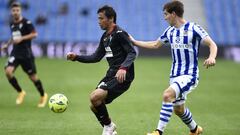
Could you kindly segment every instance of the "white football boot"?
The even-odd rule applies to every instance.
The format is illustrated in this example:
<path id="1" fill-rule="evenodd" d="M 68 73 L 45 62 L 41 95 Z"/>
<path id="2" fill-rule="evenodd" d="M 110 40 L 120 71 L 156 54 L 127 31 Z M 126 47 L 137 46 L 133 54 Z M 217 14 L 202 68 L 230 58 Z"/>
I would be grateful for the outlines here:
<path id="1" fill-rule="evenodd" d="M 117 131 L 115 130 L 112 135 L 117 135 Z"/>
<path id="2" fill-rule="evenodd" d="M 116 125 L 112 122 L 108 125 L 104 125 L 104 126 L 103 130 L 102 135 L 117 135 L 116 129 Z"/>

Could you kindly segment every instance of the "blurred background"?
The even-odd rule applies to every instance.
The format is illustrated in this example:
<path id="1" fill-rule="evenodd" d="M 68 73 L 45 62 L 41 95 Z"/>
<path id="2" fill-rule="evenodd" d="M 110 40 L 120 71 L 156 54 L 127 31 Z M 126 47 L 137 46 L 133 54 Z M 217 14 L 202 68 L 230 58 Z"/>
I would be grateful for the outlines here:
<path id="1" fill-rule="evenodd" d="M 20 67 L 16 70 L 15 74 L 21 87 L 28 93 L 24 102 L 21 106 L 16 106 L 15 101 L 17 93 L 9 83 L 6 77 L 3 69 L 9 54 L 12 49 L 11 45 L 6 52 L 0 52 L 0 135 L 94 135 L 101 134 L 102 128 L 97 121 L 89 108 L 89 95 L 98 83 L 101 78 L 105 75 L 108 65 L 105 60 L 95 64 L 86 64 L 77 62 L 65 61 L 66 52 L 73 51 L 79 54 L 91 54 L 95 49 L 103 32 L 98 26 L 97 17 L 97 13 L 98 8 L 106 4 L 113 6 L 117 13 L 117 23 L 137 39 L 142 40 L 156 40 L 168 26 L 163 17 L 162 7 L 168 0 L 17 0 L 22 3 L 23 11 L 23 16 L 32 21 L 38 33 L 38 37 L 34 39 L 32 47 L 36 60 L 37 71 L 40 78 L 46 91 L 50 96 L 57 93 L 62 93 L 68 97 L 69 101 L 69 106 L 66 112 L 62 114 L 55 114 L 47 107 L 40 109 L 36 107 L 39 100 L 39 96 L 35 87 Z M 240 19 L 240 0 L 181 0 L 185 6 L 185 18 L 189 21 L 196 22 L 206 29 L 217 44 L 219 49 L 218 53 L 217 64 L 214 68 L 207 69 L 202 66 L 204 58 L 208 57 L 209 51 L 208 47 L 201 46 L 199 63 L 200 73 L 200 82 L 197 89 L 188 96 L 187 105 L 191 110 L 194 115 L 194 119 L 205 129 L 204 135 L 239 135 L 240 131 L 239 99 L 240 91 Z M 139 57 L 135 61 L 135 79 L 129 90 L 107 107 L 112 119 L 117 125 L 118 134 L 123 135 L 141 135 L 154 130 L 159 119 L 159 111 L 161 106 L 162 94 L 163 90 L 168 87 L 169 75 L 169 71 L 171 67 L 171 62 L 170 47 L 164 46 L 158 50 L 147 50 L 139 48 Z M 11 35 L 9 26 L 10 14 L 9 6 L 14 0 L 0 0 L 0 46 L 7 42 Z M 166 130 L 166 135 L 182 135 L 189 132 L 187 127 L 182 123 L 178 117 L 173 116 Z"/>
<path id="2" fill-rule="evenodd" d="M 117 13 L 117 23 L 123 28 L 137 39 L 146 40 L 154 40 L 158 38 L 168 25 L 163 18 L 162 7 L 168 0 L 87 0 L 48 0 L 43 2 L 42 0 L 18 0 L 22 3 L 23 9 L 23 15 L 32 21 L 39 35 L 33 42 L 33 49 L 35 56 L 62 57 L 69 51 L 73 51 L 80 53 L 91 54 L 94 50 L 103 32 L 99 27 L 97 21 L 97 9 L 104 4 L 108 4 L 113 6 Z M 206 29 L 219 47 L 219 51 L 218 56 L 240 62 L 240 8 L 240 0 L 181 0 L 185 5 L 185 18 L 189 21 L 196 22 Z M 7 41 L 11 36 L 9 28 L 10 12 L 9 6 L 14 0 L 0 0 L 0 42 L 1 44 Z M 140 55 L 155 56 L 163 55 L 170 56 L 168 52 L 168 47 L 162 49 L 162 52 L 156 51 L 140 49 Z M 207 48 L 202 47 L 203 51 L 200 51 L 200 56 L 207 57 L 208 52 Z M 5 56 L 8 54 L 1 51 L 0 56 Z"/>

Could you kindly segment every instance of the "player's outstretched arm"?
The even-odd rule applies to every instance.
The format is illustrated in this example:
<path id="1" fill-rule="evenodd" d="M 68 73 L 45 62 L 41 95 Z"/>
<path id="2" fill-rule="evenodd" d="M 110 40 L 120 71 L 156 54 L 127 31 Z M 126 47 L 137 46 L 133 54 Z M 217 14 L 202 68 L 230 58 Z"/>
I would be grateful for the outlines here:
<path id="1" fill-rule="evenodd" d="M 67 60 L 76 61 L 84 63 L 94 63 L 98 62 L 104 57 L 105 53 L 105 51 L 103 45 L 100 45 L 95 52 L 91 55 L 77 55 L 77 54 L 73 52 L 69 52 L 67 55 Z"/>
<path id="2" fill-rule="evenodd" d="M 161 40 L 149 41 L 140 41 L 136 40 L 130 35 L 129 34 L 130 39 L 134 45 L 145 48 L 150 49 L 157 49 L 161 47 L 162 45 L 163 44 L 159 41 Z"/>
<path id="3" fill-rule="evenodd" d="M 207 36 L 209 37 L 207 37 L 203 40 L 203 44 L 207 45 L 209 47 L 210 51 L 209 57 L 204 61 L 204 65 L 207 69 L 208 68 L 215 65 L 216 63 L 217 50 L 217 46 L 215 42 L 210 38 L 212 37 Z"/>
<path id="4" fill-rule="evenodd" d="M 1 51 L 3 51 L 7 49 L 9 45 L 10 46 L 13 42 L 12 38 L 8 40 L 8 42 L 1 47 Z"/>

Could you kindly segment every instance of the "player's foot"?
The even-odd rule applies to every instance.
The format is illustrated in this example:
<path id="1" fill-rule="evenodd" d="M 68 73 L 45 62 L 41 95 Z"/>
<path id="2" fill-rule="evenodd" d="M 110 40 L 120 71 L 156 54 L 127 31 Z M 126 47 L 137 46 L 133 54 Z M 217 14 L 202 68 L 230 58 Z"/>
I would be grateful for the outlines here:
<path id="1" fill-rule="evenodd" d="M 112 135 L 117 135 L 117 131 L 114 131 Z"/>
<path id="2" fill-rule="evenodd" d="M 16 99 L 16 104 L 19 105 L 23 103 L 25 95 L 26 95 L 26 93 L 23 89 L 22 91 L 18 93 L 18 95 Z"/>
<path id="3" fill-rule="evenodd" d="M 38 104 L 38 107 L 41 108 L 45 107 L 46 103 L 47 103 L 48 97 L 47 93 L 44 93 L 44 96 L 41 96 L 40 100 Z"/>
<path id="4" fill-rule="evenodd" d="M 112 122 L 108 125 L 104 125 L 104 126 L 103 130 L 102 135 L 117 135 L 116 129 L 116 125 Z"/>
<path id="5" fill-rule="evenodd" d="M 188 135 L 198 135 L 202 134 L 203 130 L 204 129 L 200 126 L 197 126 L 197 129 L 195 133 L 190 132 L 190 134 Z"/>
<path id="6" fill-rule="evenodd" d="M 162 135 L 159 133 L 160 132 L 156 130 L 151 133 L 147 133 L 147 135 Z"/>

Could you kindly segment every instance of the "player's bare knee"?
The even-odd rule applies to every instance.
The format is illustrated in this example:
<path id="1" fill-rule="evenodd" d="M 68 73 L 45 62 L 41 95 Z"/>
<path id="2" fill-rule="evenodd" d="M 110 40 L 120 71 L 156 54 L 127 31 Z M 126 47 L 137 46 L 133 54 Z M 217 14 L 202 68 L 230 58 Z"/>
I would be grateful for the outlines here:
<path id="1" fill-rule="evenodd" d="M 13 74 L 10 72 L 5 72 L 5 74 L 8 79 L 12 78 Z"/>
<path id="2" fill-rule="evenodd" d="M 163 97 L 163 101 L 166 102 L 172 102 L 172 97 L 170 93 L 166 92 L 164 92 Z"/>
<path id="3" fill-rule="evenodd" d="M 91 103 L 93 106 L 97 106 L 101 104 L 102 103 L 100 99 L 99 95 L 98 95 L 94 92 L 93 91 L 90 95 L 90 99 Z"/>
<path id="4" fill-rule="evenodd" d="M 5 70 L 5 75 L 6 75 L 8 79 L 12 78 L 13 74 L 13 71 L 11 69 L 7 68 Z"/>
<path id="5" fill-rule="evenodd" d="M 39 80 L 35 74 L 31 75 L 29 75 L 30 80 L 34 82 L 37 82 L 35 81 Z"/>
<path id="6" fill-rule="evenodd" d="M 175 99 L 175 91 L 169 88 L 165 90 L 163 94 L 163 101 L 166 102 L 173 102 Z"/>

